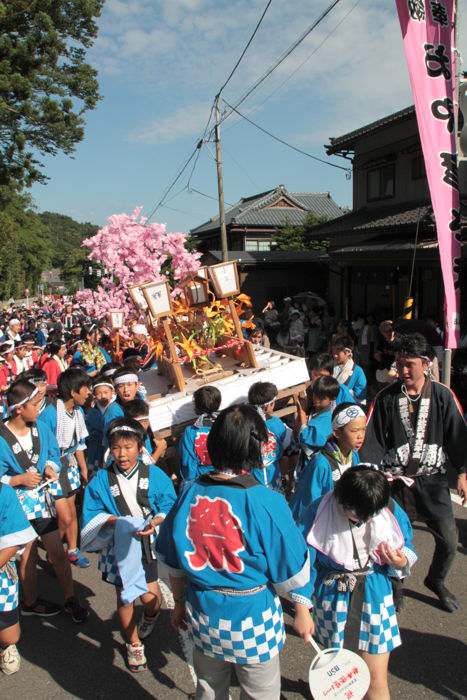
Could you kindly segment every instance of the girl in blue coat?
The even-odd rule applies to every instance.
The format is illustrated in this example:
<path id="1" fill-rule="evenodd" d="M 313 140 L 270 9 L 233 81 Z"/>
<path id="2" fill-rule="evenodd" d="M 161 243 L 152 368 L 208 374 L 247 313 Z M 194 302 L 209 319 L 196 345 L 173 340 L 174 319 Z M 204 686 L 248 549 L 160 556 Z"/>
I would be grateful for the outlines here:
<path id="1" fill-rule="evenodd" d="M 367 380 L 363 369 L 355 363 L 353 358 L 354 344 L 353 340 L 347 336 L 338 336 L 333 340 L 332 347 L 332 352 L 335 362 L 333 374 L 340 384 L 347 386 L 356 402 L 362 404 L 366 403 Z"/>
<path id="2" fill-rule="evenodd" d="M 194 666 L 197 678 L 197 699 L 227 697 L 232 665 L 242 690 L 248 689 L 248 697 L 278 698 L 280 694 L 279 654 L 285 639 L 284 621 L 278 594 L 288 598 L 295 604 L 295 629 L 305 641 L 314 631 L 309 611 L 311 590 L 309 586 L 310 572 L 306 545 L 293 520 L 283 495 L 261 485 L 250 473 L 262 465 L 261 445 L 269 439 L 264 422 L 253 407 L 246 405 L 230 406 L 220 413 L 209 433 L 208 446 L 214 469 L 186 487 L 161 527 L 156 546 L 158 557 L 168 566 L 175 602 L 172 620 L 175 627 L 188 627 L 194 643 Z"/>
<path id="3" fill-rule="evenodd" d="M 401 640 L 393 598 L 391 577 L 406 578 L 417 558 L 412 543 L 412 529 L 407 515 L 390 497 L 390 488 L 385 475 L 369 465 L 359 465 L 346 471 L 337 483 L 335 489 L 313 503 L 304 513 L 299 524 L 309 546 L 312 580 L 314 585 L 313 606 L 317 640 L 325 647 L 345 647 L 361 653 L 370 670 L 371 682 L 367 698 L 389 698 L 387 672 L 390 652 L 401 644 Z"/>
<path id="4" fill-rule="evenodd" d="M 256 382 L 250 388 L 248 394 L 248 402 L 254 406 L 265 423 L 268 434 L 268 441 L 262 446 L 263 464 L 261 468 L 252 469 L 252 474 L 260 483 L 274 489 L 280 489 L 281 483 L 281 459 L 286 451 L 291 447 L 293 436 L 292 430 L 279 418 L 273 415 L 278 392 L 276 385 L 269 382 Z"/>
<path id="5" fill-rule="evenodd" d="M 207 448 L 207 441 L 210 430 L 218 414 L 222 399 L 219 389 L 213 386 L 204 386 L 194 392 L 193 397 L 194 408 L 198 417 L 194 424 L 185 429 L 180 445 L 180 475 L 184 482 L 192 481 L 213 469 Z"/>
<path id="6" fill-rule="evenodd" d="M 323 447 L 312 455 L 310 459 L 305 461 L 305 465 L 298 478 L 294 493 L 290 502 L 290 506 L 295 520 L 299 520 L 305 510 L 314 501 L 333 489 L 336 482 L 349 467 L 354 466 L 359 463 L 358 450 L 362 447 L 365 435 L 366 425 L 366 416 L 362 409 L 354 404 L 345 403 L 338 406 L 332 414 L 332 433 Z"/>
<path id="7" fill-rule="evenodd" d="M 86 551 L 100 551 L 98 566 L 105 581 L 116 587 L 118 615 L 126 643 L 128 667 L 134 672 L 146 670 L 146 660 L 142 640 L 153 631 L 161 602 L 161 594 L 157 581 L 158 574 L 154 551 L 153 535 L 168 514 L 175 500 L 175 494 L 172 482 L 163 471 L 154 465 L 144 464 L 140 456 L 144 440 L 144 431 L 138 422 L 129 418 L 119 418 L 112 424 L 108 437 L 113 459 L 108 467 L 97 472 L 85 490 L 82 518 L 82 546 Z M 144 605 L 144 613 L 137 627 L 134 612 L 134 602 L 139 596 Z"/>

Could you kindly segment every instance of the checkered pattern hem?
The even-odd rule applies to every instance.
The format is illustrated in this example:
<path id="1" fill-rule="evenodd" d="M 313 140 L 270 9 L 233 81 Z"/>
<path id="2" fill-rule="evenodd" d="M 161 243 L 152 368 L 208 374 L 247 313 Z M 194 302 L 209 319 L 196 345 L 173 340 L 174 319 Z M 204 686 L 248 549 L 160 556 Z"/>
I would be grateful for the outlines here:
<path id="1" fill-rule="evenodd" d="M 277 595 L 271 607 L 255 615 L 255 619 L 251 616 L 240 622 L 240 626 L 234 625 L 232 621 L 220 618 L 215 623 L 209 616 L 194 610 L 190 603 L 186 603 L 189 627 L 195 646 L 207 656 L 238 664 L 254 664 L 266 662 L 274 657 L 280 652 L 285 640 L 285 631 L 281 606 Z"/>
<path id="2" fill-rule="evenodd" d="M 81 477 L 79 467 L 74 465 L 70 465 L 67 470 L 67 474 L 70 485 L 71 491 L 78 490 L 81 486 Z"/>
<path id="3" fill-rule="evenodd" d="M 374 603 L 364 602 L 361 619 L 358 648 L 372 654 L 381 654 L 389 652 L 401 645 L 401 639 L 392 594 L 385 596 L 382 603 L 372 602 Z M 326 647 L 343 647 L 348 610 L 348 597 L 344 595 L 335 600 L 329 599 L 324 599 L 320 601 L 313 600 L 314 605 L 313 614 L 316 627 L 316 636 L 322 645 Z"/>
<path id="4" fill-rule="evenodd" d="M 9 575 L 8 570 L 4 571 L 0 571 L 0 612 L 6 612 L 14 610 L 18 607 L 18 581 L 13 579 L 11 575 Z M 14 562 L 12 566 L 17 566 Z"/>

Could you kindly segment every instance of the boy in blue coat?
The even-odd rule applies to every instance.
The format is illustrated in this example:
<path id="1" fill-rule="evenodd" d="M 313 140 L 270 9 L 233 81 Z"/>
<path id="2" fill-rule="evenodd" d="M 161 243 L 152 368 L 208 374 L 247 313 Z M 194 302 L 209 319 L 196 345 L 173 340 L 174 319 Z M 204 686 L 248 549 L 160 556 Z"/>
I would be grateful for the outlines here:
<path id="1" fill-rule="evenodd" d="M 417 559 L 412 543 L 412 529 L 407 515 L 390 497 L 390 487 L 385 475 L 369 465 L 362 464 L 347 470 L 337 483 L 335 489 L 313 503 L 303 514 L 299 526 L 309 546 L 312 582 L 314 586 L 313 606 L 317 640 L 325 647 L 345 647 L 360 653 L 370 669 L 370 685 L 367 698 L 389 698 L 387 673 L 390 652 L 401 644 L 401 640 L 393 598 L 391 577 L 405 578 Z"/>
<path id="2" fill-rule="evenodd" d="M 104 415 L 103 436 L 103 441 L 104 451 L 108 446 L 107 437 L 109 428 L 112 422 L 118 418 L 124 417 L 126 404 L 139 396 L 138 392 L 140 385 L 138 375 L 132 370 L 125 367 L 121 367 L 114 372 L 112 376 L 112 381 L 115 387 L 116 395 L 116 400 L 110 404 Z"/>
<path id="3" fill-rule="evenodd" d="M 35 540 L 37 535 L 26 517 L 13 488 L 8 485 L 0 483 L 0 669 L 5 675 L 10 675 L 18 671 L 20 666 L 20 658 L 16 645 L 20 637 L 19 615 L 18 608 L 18 577 L 16 565 L 16 556 L 21 547 Z"/>
<path id="4" fill-rule="evenodd" d="M 36 423 L 41 403 L 41 397 L 37 388 L 29 382 L 20 379 L 9 388 L 7 395 L 9 418 L 6 423 L 0 425 L 0 475 L 2 483 L 7 483 L 14 488 L 27 518 L 41 539 L 46 550 L 48 559 L 54 568 L 65 599 L 65 612 L 71 615 L 74 622 L 84 622 L 88 615 L 87 609 L 82 606 L 75 597 L 70 565 L 65 554 L 56 519 L 51 508 L 51 500 L 45 491 L 61 494 L 59 478 L 60 466 L 60 453 L 55 437 L 45 424 Z M 19 572 L 23 595 L 22 614 L 46 617 L 58 614 L 62 608 L 37 597 L 37 544 L 31 541 L 24 549 L 20 559 Z"/>
<path id="5" fill-rule="evenodd" d="M 222 399 L 219 389 L 213 386 L 204 386 L 195 391 L 193 395 L 193 404 L 198 417 L 194 424 L 185 429 L 180 445 L 180 457 L 181 463 L 180 472 L 183 482 L 192 481 L 213 469 L 207 449 L 207 441 L 210 430 L 218 414 Z"/>
<path id="6" fill-rule="evenodd" d="M 296 419 L 299 441 L 302 453 L 301 468 L 311 459 L 312 455 L 325 445 L 332 432 L 332 412 L 334 403 L 338 394 L 339 388 L 338 382 L 331 377 L 324 376 L 319 378 L 307 388 L 307 405 L 305 410 L 299 398 L 296 396 L 296 403 L 297 415 Z"/>
<path id="7" fill-rule="evenodd" d="M 113 459 L 108 467 L 97 472 L 85 490 L 82 518 L 82 546 L 86 551 L 100 551 L 98 567 L 105 581 L 115 586 L 119 619 L 126 642 L 128 667 L 134 672 L 146 670 L 146 660 L 142 640 L 153 631 L 161 602 L 161 594 L 157 581 L 158 574 L 153 545 L 153 534 L 168 514 L 175 501 L 175 492 L 171 481 L 163 471 L 154 465 L 144 464 L 140 457 L 145 435 L 138 421 L 126 418 L 116 420 L 111 426 L 108 437 Z M 136 624 L 134 612 L 134 602 L 139 596 L 145 607 L 142 619 Z"/>
<path id="8" fill-rule="evenodd" d="M 86 414 L 85 419 L 88 435 L 86 439 L 87 457 L 87 462 L 90 473 L 90 477 L 98 469 L 103 466 L 104 456 L 103 438 L 104 422 L 104 417 L 107 411 L 116 399 L 114 386 L 110 378 L 101 375 L 93 379 L 92 388 L 94 399 L 94 404 Z"/>
<path id="9" fill-rule="evenodd" d="M 295 520 L 299 520 L 305 510 L 313 502 L 334 488 L 335 483 L 349 467 L 354 466 L 359 463 L 358 450 L 362 447 L 365 435 L 366 423 L 366 417 L 361 407 L 353 404 L 342 404 L 334 409 L 332 416 L 332 433 L 324 446 L 309 459 L 300 473 L 290 505 Z"/>
<path id="10" fill-rule="evenodd" d="M 333 377 L 334 365 L 334 358 L 328 353 L 323 352 L 316 355 L 309 361 L 310 376 L 312 384 L 320 377 L 325 376 Z M 339 384 L 339 392 L 333 405 L 333 409 L 343 403 L 356 403 L 355 398 L 345 384 Z"/>
<path id="11" fill-rule="evenodd" d="M 363 369 L 355 363 L 353 358 L 354 344 L 353 340 L 347 336 L 339 336 L 333 340 L 332 351 L 335 363 L 333 372 L 333 376 L 338 380 L 339 384 L 344 385 L 348 388 L 356 402 L 360 404 L 365 404 L 366 400 L 367 380 Z"/>
<path id="12" fill-rule="evenodd" d="M 250 388 L 248 394 L 248 401 L 258 412 L 265 422 L 269 437 L 268 442 L 262 445 L 263 465 L 261 469 L 256 468 L 252 470 L 253 476 L 264 485 L 278 490 L 281 485 L 281 459 L 286 451 L 292 446 L 293 431 L 279 418 L 273 415 L 278 392 L 276 385 L 269 382 L 256 382 Z"/>
<path id="13" fill-rule="evenodd" d="M 286 597 L 295 605 L 294 629 L 305 642 L 314 631 L 309 612 L 311 590 L 309 585 L 310 573 L 306 545 L 294 523 L 284 497 L 259 483 L 251 474 L 252 469 L 262 469 L 261 445 L 268 441 L 268 432 L 257 411 L 249 405 L 235 405 L 221 411 L 209 433 L 208 448 L 215 469 L 187 485 L 161 527 L 156 546 L 159 559 L 168 567 L 175 603 L 171 623 L 176 627 L 188 627 L 194 643 L 194 667 L 197 678 L 197 698 L 227 698 L 232 667 L 246 698 L 280 698 L 280 676 L 279 653 L 285 640 L 285 628 L 279 595 Z"/>

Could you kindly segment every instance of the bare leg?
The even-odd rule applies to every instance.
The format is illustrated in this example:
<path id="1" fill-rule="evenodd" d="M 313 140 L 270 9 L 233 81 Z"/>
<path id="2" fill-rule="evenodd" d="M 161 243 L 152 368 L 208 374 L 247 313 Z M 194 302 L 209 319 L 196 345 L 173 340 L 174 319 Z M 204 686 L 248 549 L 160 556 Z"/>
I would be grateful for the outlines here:
<path id="1" fill-rule="evenodd" d="M 70 525 L 72 517 L 69 505 L 69 499 L 65 498 L 62 498 L 55 501 L 55 505 L 57 513 L 57 520 L 58 522 L 60 535 L 62 539 L 66 537 L 67 530 Z"/>
<path id="2" fill-rule="evenodd" d="M 42 536 L 42 540 L 47 553 L 48 559 L 53 566 L 63 593 L 65 600 L 74 596 L 74 589 L 70 563 L 66 556 L 61 538 L 58 530 L 55 531 Z"/>
<path id="3" fill-rule="evenodd" d="M 66 537 L 68 544 L 69 550 L 74 550 L 77 548 L 78 538 L 78 525 L 75 501 L 76 496 L 72 496 L 67 499 L 69 507 L 70 515 L 70 522 L 67 528 L 66 533 Z"/>
<path id="4" fill-rule="evenodd" d="M 121 599 L 120 593 L 120 589 L 116 587 L 117 599 L 117 606 L 120 624 L 126 641 L 135 646 L 141 644 L 141 642 L 138 636 L 134 613 L 134 603 L 124 604 Z"/>
<path id="5" fill-rule="evenodd" d="M 36 540 L 26 545 L 19 561 L 18 572 L 21 584 L 24 603 L 27 606 L 31 606 L 36 602 L 37 596 L 37 561 L 38 557 Z"/>
<path id="6" fill-rule="evenodd" d="M 12 644 L 16 644 L 20 638 L 20 627 L 19 622 L 9 627 L 0 631 L 0 647 L 6 647 Z"/>
<path id="7" fill-rule="evenodd" d="M 145 607 L 145 613 L 147 617 L 154 617 L 160 609 L 162 602 L 162 596 L 159 585 L 156 581 L 147 584 L 149 589 L 147 593 L 143 594 L 140 598 Z"/>
<path id="8" fill-rule="evenodd" d="M 361 656 L 368 666 L 370 671 L 370 686 L 364 700 L 389 700 L 390 696 L 388 684 L 388 673 L 389 653 L 381 654 L 370 654 L 366 652 L 361 652 Z"/>

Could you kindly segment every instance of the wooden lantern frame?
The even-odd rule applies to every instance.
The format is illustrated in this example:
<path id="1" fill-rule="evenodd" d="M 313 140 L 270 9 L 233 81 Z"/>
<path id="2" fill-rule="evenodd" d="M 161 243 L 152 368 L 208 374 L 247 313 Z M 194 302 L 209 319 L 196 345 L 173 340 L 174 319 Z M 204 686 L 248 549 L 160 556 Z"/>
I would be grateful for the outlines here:
<path id="1" fill-rule="evenodd" d="M 203 307 L 209 305 L 209 284 L 208 279 L 198 275 L 187 281 L 183 286 L 186 299 L 190 307 Z M 204 291 L 204 298 L 201 302 L 198 298 L 197 292 L 195 291 L 195 287 L 199 288 L 200 286 Z"/>
<path id="2" fill-rule="evenodd" d="M 147 282 L 139 284 L 129 286 L 128 289 L 129 294 L 137 310 L 141 312 L 147 313 L 148 309 L 148 305 L 146 300 L 142 291 L 142 287 L 150 282 Z"/>
<path id="3" fill-rule="evenodd" d="M 148 305 L 149 310 L 153 319 L 156 319 L 171 316 L 173 312 L 172 302 L 170 288 L 167 282 L 162 281 L 160 282 L 150 282 L 141 286 L 141 290 Z M 164 289 L 168 303 L 168 308 L 162 311 L 158 311 L 153 299 L 150 294 L 151 290 L 157 288 Z"/>
<path id="4" fill-rule="evenodd" d="M 109 317 L 110 323 L 112 330 L 118 331 L 122 329 L 124 324 L 124 311 L 117 309 L 111 309 L 109 312 Z M 117 313 L 119 316 L 119 322 L 115 323 L 115 316 Z"/>
<path id="5" fill-rule="evenodd" d="M 209 276 L 216 297 L 220 299 L 226 299 L 240 294 L 240 283 L 237 265 L 237 261 L 227 261 L 229 262 L 224 262 L 208 267 Z M 217 272 L 228 267 L 232 269 L 233 271 L 235 282 L 235 287 L 228 289 L 222 288 Z"/>

